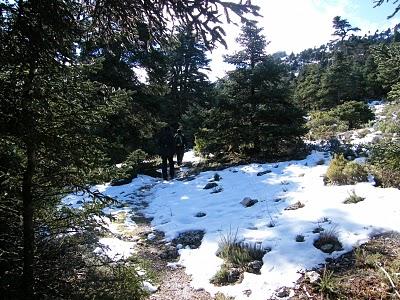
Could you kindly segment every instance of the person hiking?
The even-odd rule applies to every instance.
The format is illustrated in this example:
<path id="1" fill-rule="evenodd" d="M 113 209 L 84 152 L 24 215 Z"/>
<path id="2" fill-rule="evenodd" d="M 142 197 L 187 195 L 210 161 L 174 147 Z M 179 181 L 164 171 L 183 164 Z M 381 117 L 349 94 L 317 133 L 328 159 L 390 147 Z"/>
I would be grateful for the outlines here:
<path id="1" fill-rule="evenodd" d="M 175 174 L 174 173 L 174 163 L 173 158 L 175 151 L 175 143 L 173 131 L 170 126 L 166 126 L 161 129 L 158 141 L 159 147 L 159 153 L 162 159 L 162 176 L 164 180 L 168 180 L 167 171 L 168 167 L 167 166 L 167 162 L 168 160 L 170 178 L 173 179 Z"/>
<path id="2" fill-rule="evenodd" d="M 176 147 L 177 163 L 179 167 L 180 165 L 181 167 L 184 154 L 186 143 L 185 137 L 181 129 L 178 129 L 176 134 L 175 135 L 175 145 Z"/>

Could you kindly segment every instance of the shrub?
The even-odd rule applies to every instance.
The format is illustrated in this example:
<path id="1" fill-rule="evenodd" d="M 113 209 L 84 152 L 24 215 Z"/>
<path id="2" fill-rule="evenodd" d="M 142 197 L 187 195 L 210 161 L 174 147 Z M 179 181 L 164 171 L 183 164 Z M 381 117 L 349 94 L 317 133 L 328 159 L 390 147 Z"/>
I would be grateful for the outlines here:
<path id="1" fill-rule="evenodd" d="M 366 199 L 362 197 L 357 195 L 353 189 L 352 192 L 349 196 L 349 197 L 345 199 L 344 204 L 355 204 L 357 203 L 365 200 Z"/>
<path id="2" fill-rule="evenodd" d="M 368 106 L 368 105 L 362 102 L 354 101 L 346 101 L 346 102 L 338 106 L 331 111 L 331 114 L 338 119 L 348 124 L 348 128 L 351 129 L 358 128 L 369 121 L 374 119 L 374 115 Z"/>
<path id="3" fill-rule="evenodd" d="M 363 166 L 355 162 L 350 162 L 345 159 L 343 155 L 336 155 L 329 166 L 326 175 L 326 180 L 328 183 L 341 185 L 348 184 L 354 184 L 358 182 L 366 181 L 368 178 L 368 173 Z"/>
<path id="4" fill-rule="evenodd" d="M 377 124 L 378 129 L 385 133 L 400 133 L 400 102 L 397 102 L 386 105 L 383 111 L 383 116 L 385 117 L 381 119 Z"/>
<path id="5" fill-rule="evenodd" d="M 224 264 L 218 272 L 211 278 L 210 282 L 217 285 L 224 285 L 228 283 L 232 282 L 232 278 L 231 278 L 229 269 L 228 269 Z"/>
<path id="6" fill-rule="evenodd" d="M 237 235 L 237 230 L 234 235 L 231 231 L 226 235 L 222 236 L 219 242 L 219 249 L 217 255 L 223 259 L 225 264 L 229 266 L 239 268 L 243 270 L 247 269 L 249 263 L 257 260 L 261 261 L 266 252 L 271 250 L 269 249 L 264 249 L 261 244 L 253 243 L 245 243 L 238 240 Z"/>
<path id="7" fill-rule="evenodd" d="M 348 101 L 333 109 L 326 111 L 318 111 L 311 113 L 307 126 L 310 130 L 310 139 L 329 139 L 335 136 L 337 133 L 347 131 L 351 129 L 358 128 L 369 121 L 374 119 L 374 114 L 364 102 Z"/>
<path id="8" fill-rule="evenodd" d="M 143 150 L 139 149 L 130 153 L 126 160 L 122 163 L 121 168 L 117 169 L 117 174 L 118 178 L 124 178 L 131 179 L 137 176 L 138 172 L 140 171 L 143 166 L 143 162 L 147 157 L 147 155 Z"/>
<path id="9" fill-rule="evenodd" d="M 365 171 L 365 167 L 353 161 L 348 163 L 347 163 L 343 170 L 343 175 L 345 176 L 347 185 L 348 184 L 354 184 L 358 182 L 363 182 L 368 180 L 368 174 L 366 170 Z"/>
<path id="10" fill-rule="evenodd" d="M 317 284 L 317 290 L 323 294 L 329 296 L 327 297 L 332 296 L 336 294 L 336 292 L 337 288 L 335 279 L 333 275 L 333 271 L 327 270 L 326 267 L 325 267 L 322 275 L 319 282 Z"/>
<path id="11" fill-rule="evenodd" d="M 343 170 L 347 164 L 347 160 L 342 156 L 344 155 L 336 155 L 332 160 L 327 170 L 326 177 L 328 181 L 332 184 L 342 184 L 345 182 L 345 178 L 343 174 Z"/>
<path id="12" fill-rule="evenodd" d="M 296 234 L 295 241 L 298 242 L 304 242 L 305 240 L 305 239 L 304 235 L 298 234 L 297 236 Z"/>
<path id="13" fill-rule="evenodd" d="M 384 141 L 371 147 L 371 154 L 369 160 L 371 166 L 371 170 L 378 184 L 384 187 L 391 187 L 400 188 L 400 144 L 392 141 Z"/>
<path id="14" fill-rule="evenodd" d="M 329 139 L 335 136 L 339 132 L 348 131 L 348 125 L 343 121 L 338 119 L 329 112 L 318 111 L 311 113 L 310 120 L 306 123 L 309 130 L 309 139 Z"/>

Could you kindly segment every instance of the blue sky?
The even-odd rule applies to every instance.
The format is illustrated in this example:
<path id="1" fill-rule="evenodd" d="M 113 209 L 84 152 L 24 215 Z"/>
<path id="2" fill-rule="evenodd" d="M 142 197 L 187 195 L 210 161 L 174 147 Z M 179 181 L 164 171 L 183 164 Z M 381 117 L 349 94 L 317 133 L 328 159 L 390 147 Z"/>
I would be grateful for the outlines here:
<path id="1" fill-rule="evenodd" d="M 264 34 L 271 43 L 267 46 L 267 53 L 273 53 L 279 51 L 293 52 L 297 53 L 307 48 L 318 46 L 327 42 L 332 38 L 332 19 L 336 16 L 340 16 L 349 21 L 351 25 L 359 27 L 362 31 L 358 34 L 363 34 L 377 30 L 385 30 L 388 28 L 393 28 L 395 24 L 400 23 L 400 13 L 388 21 L 386 17 L 394 11 L 394 5 L 391 3 L 386 3 L 379 7 L 374 8 L 373 0 L 253 0 L 252 4 L 260 6 L 263 18 L 258 18 L 259 26 L 264 27 Z M 223 77 L 226 70 L 232 69 L 232 66 L 223 63 L 222 54 L 231 53 L 239 49 L 235 40 L 241 29 L 232 25 L 226 25 L 228 50 L 223 47 L 214 50 L 210 57 L 212 58 L 210 79 L 213 80 L 219 77 Z"/>

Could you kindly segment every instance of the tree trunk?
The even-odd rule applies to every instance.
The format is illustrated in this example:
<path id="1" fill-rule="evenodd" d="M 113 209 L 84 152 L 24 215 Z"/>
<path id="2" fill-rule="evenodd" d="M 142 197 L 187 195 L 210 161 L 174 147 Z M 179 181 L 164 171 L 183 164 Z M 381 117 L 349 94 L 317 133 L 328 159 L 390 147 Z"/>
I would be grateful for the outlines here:
<path id="1" fill-rule="evenodd" d="M 35 154 L 34 147 L 28 143 L 26 152 L 27 156 L 27 164 L 25 172 L 23 176 L 22 194 L 23 202 L 23 273 L 22 288 L 24 299 L 34 299 L 34 273 L 33 269 L 34 257 L 34 235 L 33 212 L 33 203 L 32 186 L 34 170 Z"/>

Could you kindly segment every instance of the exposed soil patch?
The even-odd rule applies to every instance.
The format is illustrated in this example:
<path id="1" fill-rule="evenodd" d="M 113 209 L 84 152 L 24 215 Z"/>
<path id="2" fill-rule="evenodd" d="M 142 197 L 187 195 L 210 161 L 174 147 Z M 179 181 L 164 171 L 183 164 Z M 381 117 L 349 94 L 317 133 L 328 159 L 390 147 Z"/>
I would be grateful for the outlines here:
<path id="1" fill-rule="evenodd" d="M 336 259 L 329 261 L 326 265 L 326 270 L 323 268 L 316 270 L 321 276 L 320 281 L 311 284 L 309 279 L 304 274 L 298 282 L 293 299 L 399 299 L 400 297 L 395 293 L 399 293 L 400 285 L 400 234 L 391 232 L 374 236 L 369 242 L 343 255 Z M 330 289 L 323 289 L 322 284 L 323 277 L 324 272 L 332 275 L 328 282 Z"/>
<path id="2" fill-rule="evenodd" d="M 165 244 L 163 232 L 153 232 L 150 225 L 150 220 L 143 217 L 142 222 L 138 224 L 142 233 L 140 242 L 138 242 L 138 256 L 146 260 L 150 265 L 151 272 L 156 273 L 158 290 L 149 296 L 149 300 L 175 300 L 179 299 L 186 300 L 192 299 L 199 300 L 203 300 L 214 299 L 211 295 L 203 290 L 195 290 L 190 284 L 190 276 L 186 274 L 182 267 L 172 268 L 167 266 L 168 262 L 174 261 L 174 257 L 169 257 L 165 255 L 168 251 L 172 251 L 172 248 L 177 249 L 172 245 Z M 153 235 L 153 239 L 148 239 L 149 234 Z M 204 233 L 202 232 L 201 238 Z"/>

